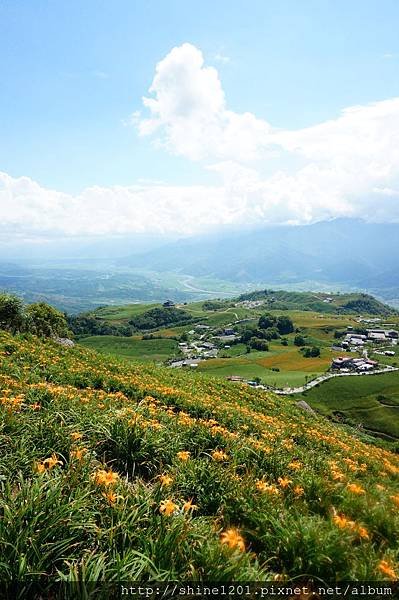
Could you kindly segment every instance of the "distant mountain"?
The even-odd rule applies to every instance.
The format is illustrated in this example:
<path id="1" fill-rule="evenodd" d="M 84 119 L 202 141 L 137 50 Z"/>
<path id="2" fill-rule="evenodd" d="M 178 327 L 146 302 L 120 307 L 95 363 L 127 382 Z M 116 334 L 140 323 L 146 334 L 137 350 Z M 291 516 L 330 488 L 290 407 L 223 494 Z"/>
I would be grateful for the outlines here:
<path id="1" fill-rule="evenodd" d="M 351 219 L 337 219 L 305 226 L 279 226 L 259 228 L 255 230 L 235 231 L 180 240 L 149 252 L 122 259 L 121 264 L 160 271 L 179 271 L 195 276 L 209 276 L 236 282 L 272 282 L 276 284 L 288 284 L 312 281 L 321 283 L 346 285 L 368 290 L 381 291 L 392 289 L 399 290 L 399 224 L 377 224 Z"/>

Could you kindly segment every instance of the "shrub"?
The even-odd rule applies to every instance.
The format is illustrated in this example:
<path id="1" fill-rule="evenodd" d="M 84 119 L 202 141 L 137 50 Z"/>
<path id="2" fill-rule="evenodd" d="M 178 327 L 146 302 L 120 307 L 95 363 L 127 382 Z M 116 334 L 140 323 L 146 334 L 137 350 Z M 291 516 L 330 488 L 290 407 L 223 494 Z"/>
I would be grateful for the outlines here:
<path id="1" fill-rule="evenodd" d="M 62 337 L 68 335 L 68 328 L 65 316 L 59 311 L 44 302 L 38 302 L 28 306 L 26 310 L 26 327 L 29 332 L 40 337 L 50 337 L 57 336 Z"/>
<path id="2" fill-rule="evenodd" d="M 0 295 L 0 328 L 15 333 L 22 330 L 25 318 L 24 311 L 24 306 L 22 300 L 16 296 L 11 294 L 4 293 Z"/>

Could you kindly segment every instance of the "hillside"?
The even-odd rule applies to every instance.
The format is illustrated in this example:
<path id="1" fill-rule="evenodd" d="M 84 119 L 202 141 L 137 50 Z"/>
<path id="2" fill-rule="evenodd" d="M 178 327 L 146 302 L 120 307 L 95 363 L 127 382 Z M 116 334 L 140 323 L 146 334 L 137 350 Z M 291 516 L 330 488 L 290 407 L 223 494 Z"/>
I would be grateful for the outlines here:
<path id="1" fill-rule="evenodd" d="M 180 318 L 170 319 L 170 322 L 184 321 L 188 311 L 192 318 L 204 318 L 212 322 L 215 318 L 219 322 L 228 322 L 235 313 L 239 313 L 240 318 L 249 317 L 266 310 L 293 311 L 310 311 L 331 314 L 360 314 L 385 317 L 391 315 L 398 314 L 396 310 L 373 297 L 363 293 L 343 293 L 339 294 L 316 292 L 300 292 L 267 289 L 251 291 L 235 298 L 213 301 L 186 303 L 180 306 Z M 111 325 L 127 325 L 130 321 L 134 326 L 136 318 L 142 319 L 144 315 L 150 319 L 153 311 L 162 305 L 156 304 L 133 303 L 122 306 L 107 306 L 98 308 L 83 315 L 93 318 L 100 323 Z M 258 301 L 260 306 L 248 308 L 244 302 Z M 147 329 L 153 329 L 155 324 L 150 323 Z M 136 329 L 146 329 L 137 323 Z M 170 325 L 167 320 L 160 325 Z"/>
<path id="2" fill-rule="evenodd" d="M 61 240 L 44 247 L 27 243 L 24 252 L 19 243 L 10 254 L 4 246 L 0 264 L 0 288 L 16 293 L 29 302 L 43 300 L 70 313 L 76 313 L 102 305 L 118 305 L 136 302 L 161 302 L 167 298 L 180 302 L 232 296 L 262 287 L 291 290 L 350 291 L 363 291 L 384 299 L 395 306 L 399 305 L 398 261 L 399 251 L 399 224 L 369 223 L 354 219 L 337 219 L 304 226 L 270 226 L 253 229 L 246 228 L 224 229 L 211 234 L 178 239 L 153 237 L 140 243 L 135 237 L 93 241 L 72 239 L 68 244 Z"/>
<path id="3" fill-rule="evenodd" d="M 132 365 L 78 348 L 68 350 L 51 341 L 41 342 L 35 337 L 13 337 L 3 332 L 0 336 L 0 376 L 2 428 L 0 442 L 1 490 L 0 545 L 2 549 L 0 576 L 2 580 L 18 579 L 28 585 L 39 573 L 44 590 L 56 580 L 126 581 L 163 580 L 263 581 L 320 578 L 325 580 L 385 580 L 398 578 L 398 553 L 399 457 L 363 437 L 298 408 L 293 401 L 242 386 L 148 365 Z"/>
<path id="4" fill-rule="evenodd" d="M 251 301 L 264 300 L 267 305 L 275 310 L 309 310 L 323 313 L 354 314 L 364 314 L 378 316 L 387 316 L 397 312 L 393 308 L 379 301 L 374 297 L 364 293 L 343 293 L 339 294 L 316 292 L 293 292 L 282 290 L 262 290 L 243 294 L 239 296 L 239 301 Z"/>

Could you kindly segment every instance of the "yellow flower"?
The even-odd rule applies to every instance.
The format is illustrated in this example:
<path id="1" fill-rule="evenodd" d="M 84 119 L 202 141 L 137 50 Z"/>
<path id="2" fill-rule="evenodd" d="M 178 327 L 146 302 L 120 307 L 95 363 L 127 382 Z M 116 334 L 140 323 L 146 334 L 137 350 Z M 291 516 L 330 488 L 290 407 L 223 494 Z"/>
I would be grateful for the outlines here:
<path id="1" fill-rule="evenodd" d="M 94 473 L 93 478 L 96 484 L 99 485 L 109 486 L 115 484 L 119 477 L 118 473 L 114 472 L 111 470 L 107 471 L 103 469 L 99 469 Z"/>
<path id="2" fill-rule="evenodd" d="M 378 566 L 379 571 L 388 576 L 390 579 L 395 580 L 399 577 L 398 576 L 395 571 L 391 564 L 387 561 L 385 560 L 381 560 Z"/>
<path id="3" fill-rule="evenodd" d="M 228 455 L 223 451 L 221 450 L 215 450 L 212 452 L 212 456 L 213 460 L 218 461 L 223 461 L 228 459 Z"/>
<path id="4" fill-rule="evenodd" d="M 63 465 L 62 461 L 58 460 L 56 455 L 54 452 L 50 457 L 45 459 L 39 463 L 37 463 L 35 467 L 37 472 L 39 473 L 43 473 L 47 470 L 49 470 L 56 466 L 58 464 Z"/>
<path id="5" fill-rule="evenodd" d="M 262 480 L 258 480 L 255 485 L 258 490 L 264 493 L 266 493 L 272 495 L 277 495 L 280 493 L 278 489 L 275 485 L 271 485 Z"/>
<path id="6" fill-rule="evenodd" d="M 356 522 L 350 520 L 342 514 L 341 515 L 335 514 L 333 518 L 334 524 L 341 529 L 347 529 L 356 534 L 362 539 L 369 540 L 369 534 L 366 528 L 357 524 Z"/>
<path id="7" fill-rule="evenodd" d="M 365 491 L 360 485 L 356 484 L 347 484 L 347 489 L 352 493 L 360 495 L 361 494 L 365 494 Z"/>
<path id="8" fill-rule="evenodd" d="M 354 528 L 355 524 L 354 522 L 349 520 L 348 518 L 343 515 L 334 515 L 333 520 L 334 524 L 338 526 L 341 529 L 347 528 L 352 529 Z"/>
<path id="9" fill-rule="evenodd" d="M 297 496 L 302 496 L 304 493 L 304 488 L 302 486 L 296 485 L 293 490 L 294 494 Z"/>
<path id="10" fill-rule="evenodd" d="M 81 461 L 84 459 L 83 458 L 87 451 L 87 449 L 85 446 L 84 448 L 80 448 L 72 449 L 70 453 L 71 457 L 77 459 L 75 460 Z"/>
<path id="11" fill-rule="evenodd" d="M 397 495 L 391 495 L 390 497 L 393 502 L 398 506 L 399 506 L 399 494 Z"/>
<path id="12" fill-rule="evenodd" d="M 280 477 L 278 479 L 279 486 L 283 488 L 283 489 L 288 487 L 292 482 L 292 480 L 287 479 L 289 478 L 284 478 Z"/>
<path id="13" fill-rule="evenodd" d="M 267 491 L 268 485 L 265 481 L 259 480 L 255 483 L 255 486 L 258 490 L 263 492 Z"/>
<path id="14" fill-rule="evenodd" d="M 294 460 L 288 464 L 288 467 L 293 470 L 300 470 L 302 468 L 302 464 L 298 461 Z"/>
<path id="15" fill-rule="evenodd" d="M 159 511 L 167 516 L 169 516 L 173 514 L 179 509 L 178 505 L 173 502 L 173 501 L 169 499 L 167 500 L 163 500 L 160 505 Z"/>
<path id="16" fill-rule="evenodd" d="M 198 509 L 198 506 L 194 504 L 192 504 L 192 500 L 189 500 L 185 502 L 183 506 L 183 510 L 186 512 L 196 510 Z"/>
<path id="17" fill-rule="evenodd" d="M 238 530 L 234 528 L 230 528 L 221 534 L 221 543 L 226 544 L 229 548 L 233 549 L 237 548 L 239 551 L 244 552 L 245 550 L 245 543 L 243 538 L 240 534 Z"/>
<path id="18" fill-rule="evenodd" d="M 160 482 L 162 487 L 167 487 L 171 485 L 173 481 L 173 477 L 172 477 L 169 475 L 160 475 L 159 478 Z"/>
<path id="19" fill-rule="evenodd" d="M 366 528 L 361 526 L 357 526 L 356 530 L 360 538 L 368 540 L 369 538 L 369 534 Z"/>
<path id="20" fill-rule="evenodd" d="M 80 440 L 83 436 L 83 434 L 78 432 L 72 432 L 70 435 L 70 436 L 74 442 L 75 441 Z"/>
<path id="21" fill-rule="evenodd" d="M 177 457 L 179 460 L 186 461 L 190 458 L 190 452 L 188 451 L 181 451 L 177 453 Z"/>
<path id="22" fill-rule="evenodd" d="M 345 475 L 340 471 L 338 470 L 332 469 L 332 478 L 335 480 L 341 481 L 345 479 Z"/>
<path id="23" fill-rule="evenodd" d="M 109 491 L 107 492 L 103 492 L 102 494 L 104 498 L 106 498 L 111 505 L 115 504 L 119 498 L 120 499 L 123 498 L 122 496 L 118 495 L 114 492 L 113 491 Z"/>
<path id="24" fill-rule="evenodd" d="M 54 452 L 50 457 L 43 460 L 43 464 L 46 469 L 50 469 L 52 468 L 58 464 L 62 465 L 62 461 L 58 460 L 56 455 Z"/>

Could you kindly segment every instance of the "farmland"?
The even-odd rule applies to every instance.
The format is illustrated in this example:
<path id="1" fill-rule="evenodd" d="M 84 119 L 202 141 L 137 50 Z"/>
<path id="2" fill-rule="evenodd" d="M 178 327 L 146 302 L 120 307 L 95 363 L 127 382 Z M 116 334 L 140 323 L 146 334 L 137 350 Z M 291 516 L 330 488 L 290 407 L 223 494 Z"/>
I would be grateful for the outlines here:
<path id="1" fill-rule="evenodd" d="M 278 387 L 304 384 L 309 377 L 318 375 L 327 369 L 335 353 L 331 351 L 332 336 L 331 331 L 335 328 L 342 328 L 355 322 L 353 316 L 347 315 L 318 313 L 313 311 L 288 310 L 283 313 L 288 315 L 299 329 L 307 335 L 310 342 L 321 348 L 321 358 L 304 358 L 293 342 L 294 334 L 285 336 L 289 346 L 282 346 L 280 342 L 270 343 L 269 352 L 256 352 L 246 353 L 245 345 L 241 344 L 221 351 L 219 357 L 200 363 L 199 369 L 202 373 L 218 377 L 225 377 L 229 375 L 238 375 L 251 379 L 258 377 L 267 384 Z M 146 360 L 151 360 L 152 349 L 154 362 L 178 356 L 177 344 L 164 340 L 143 340 L 135 334 L 129 338 L 119 338 L 111 336 L 98 336 L 82 337 L 79 342 L 86 347 L 110 354 Z M 225 307 L 217 310 L 203 310 L 203 302 L 191 303 L 183 306 L 185 312 L 191 314 L 193 318 L 198 319 L 212 329 L 220 328 L 243 319 L 249 324 L 256 322 L 265 309 L 261 307 L 255 309 L 233 306 L 225 300 Z M 103 322 L 126 324 L 131 318 L 144 313 L 155 305 L 140 304 L 122 307 L 106 307 L 96 310 L 93 314 Z M 164 338 L 178 338 L 192 328 L 192 324 L 172 327 L 164 327 L 151 333 Z M 271 314 L 281 314 L 281 310 L 272 310 Z"/>
<path id="2" fill-rule="evenodd" d="M 271 388 L 297 388 L 327 371 L 333 358 L 339 356 L 344 351 L 332 349 L 335 343 L 334 331 L 343 331 L 348 327 L 359 328 L 358 315 L 339 312 L 343 303 L 356 302 L 356 296 L 337 297 L 335 308 L 331 302 L 323 304 L 324 313 L 311 310 L 299 310 L 298 303 L 304 301 L 310 306 L 321 299 L 295 293 L 281 292 L 277 302 L 296 307 L 284 310 L 271 307 L 266 312 L 276 316 L 284 314 L 291 318 L 296 331 L 268 343 L 268 351 L 249 350 L 245 343 L 221 344 L 217 356 L 197 361 L 197 372 L 207 379 L 225 379 L 230 376 L 240 377 L 246 380 L 256 380 Z M 187 339 L 189 345 L 200 339 L 212 342 L 214 333 L 245 319 L 244 326 L 255 324 L 265 311 L 265 303 L 251 304 L 225 300 L 214 303 L 213 310 L 205 309 L 203 302 L 185 304 L 182 309 L 199 323 L 206 324 L 205 333 L 190 335 L 195 325 L 191 324 L 162 327 L 150 333 L 156 339 L 143 339 L 142 335 L 133 335 L 129 337 L 107 336 L 96 336 L 82 337 L 79 342 L 86 347 L 111 355 L 122 357 L 131 361 L 166 363 L 184 358 L 178 342 L 182 339 Z M 315 410 L 332 419 L 340 419 L 354 426 L 361 426 L 374 435 L 383 436 L 388 440 L 398 439 L 397 410 L 379 401 L 377 396 L 388 396 L 390 405 L 397 402 L 399 390 L 399 373 L 391 373 L 383 376 L 363 378 L 343 378 L 327 382 L 305 393 L 304 397 Z M 121 307 L 105 307 L 95 311 L 96 317 L 107 322 L 125 324 L 131 319 L 146 312 L 152 305 L 141 304 Z M 393 345 L 394 356 L 384 356 L 385 345 L 369 349 L 369 356 L 381 364 L 398 365 L 398 347 Z M 305 338 L 307 344 L 319 348 L 320 355 L 316 357 L 305 357 L 294 341 L 297 331 Z M 398 315 L 380 316 L 381 327 L 387 321 L 387 327 L 398 327 Z"/>
<path id="3" fill-rule="evenodd" d="M 48 595 L 55 581 L 80 582 L 79 594 L 90 579 L 92 587 L 105 581 L 165 580 L 276 581 L 320 579 L 332 581 L 397 579 L 398 572 L 398 548 L 399 458 L 368 436 L 298 409 L 293 400 L 202 375 L 114 359 L 77 347 L 71 349 L 27 335 L 14 337 L 3 332 L 0 336 L 0 408 L 2 427 L 0 440 L 1 496 L 0 542 L 2 549 L 1 580 L 18 579 L 28 591 L 34 583 Z"/>
<path id="4" fill-rule="evenodd" d="M 389 438 L 399 438 L 399 373 L 393 372 L 364 378 L 358 377 L 337 378 L 326 382 L 306 392 L 303 396 L 310 405 L 322 414 L 342 420 L 356 426 L 361 426 L 368 430 L 372 431 Z"/>

